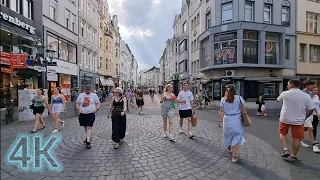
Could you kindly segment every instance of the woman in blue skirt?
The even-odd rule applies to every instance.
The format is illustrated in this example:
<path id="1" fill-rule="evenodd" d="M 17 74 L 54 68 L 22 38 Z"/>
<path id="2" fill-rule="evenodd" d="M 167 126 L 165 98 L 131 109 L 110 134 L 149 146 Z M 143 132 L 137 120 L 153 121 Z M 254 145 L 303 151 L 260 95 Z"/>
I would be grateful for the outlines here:
<path id="1" fill-rule="evenodd" d="M 245 142 L 245 138 L 243 137 L 244 133 L 244 128 L 241 115 L 241 106 L 243 106 L 244 102 L 243 98 L 240 96 L 236 95 L 236 90 L 234 85 L 230 83 L 227 87 L 225 97 L 222 98 L 220 105 L 220 113 L 219 111 L 220 119 L 220 123 L 224 122 L 223 123 L 223 139 L 224 145 L 228 146 L 228 151 L 233 154 L 232 155 L 232 162 L 237 162 L 238 160 L 238 152 L 239 146 L 244 144 L 243 143 Z"/>

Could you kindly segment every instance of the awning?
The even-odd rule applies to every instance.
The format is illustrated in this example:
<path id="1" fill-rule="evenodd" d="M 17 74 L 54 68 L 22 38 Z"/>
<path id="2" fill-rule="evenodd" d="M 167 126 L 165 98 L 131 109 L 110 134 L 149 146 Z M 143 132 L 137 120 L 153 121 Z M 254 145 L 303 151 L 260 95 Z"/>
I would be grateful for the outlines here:
<path id="1" fill-rule="evenodd" d="M 100 83 L 103 85 L 101 86 L 106 86 L 106 83 L 105 79 L 100 77 Z"/>

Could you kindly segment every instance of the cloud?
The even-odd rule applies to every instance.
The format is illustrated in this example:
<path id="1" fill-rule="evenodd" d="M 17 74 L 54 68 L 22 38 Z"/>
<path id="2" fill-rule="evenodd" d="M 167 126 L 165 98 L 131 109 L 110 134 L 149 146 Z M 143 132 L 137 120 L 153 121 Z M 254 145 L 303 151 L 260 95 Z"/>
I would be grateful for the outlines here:
<path id="1" fill-rule="evenodd" d="M 169 38 L 173 36 L 173 31 L 172 26 L 175 14 L 180 13 L 181 0 L 108 0 L 110 13 L 113 15 L 118 15 L 120 32 L 122 37 L 130 47 L 138 62 L 140 69 L 148 68 L 158 64 L 160 58 L 165 47 L 165 41 Z"/>

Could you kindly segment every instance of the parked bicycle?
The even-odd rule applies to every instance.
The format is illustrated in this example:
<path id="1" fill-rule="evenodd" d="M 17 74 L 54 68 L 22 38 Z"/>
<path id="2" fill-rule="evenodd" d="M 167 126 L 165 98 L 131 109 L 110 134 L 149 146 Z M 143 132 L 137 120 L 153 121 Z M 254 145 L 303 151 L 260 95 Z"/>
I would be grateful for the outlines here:
<path id="1" fill-rule="evenodd" d="M 9 122 L 13 122 L 13 118 L 15 110 L 13 107 L 13 101 L 6 101 L 6 106 L 5 117 L 4 121 L 6 122 L 7 125 Z"/>

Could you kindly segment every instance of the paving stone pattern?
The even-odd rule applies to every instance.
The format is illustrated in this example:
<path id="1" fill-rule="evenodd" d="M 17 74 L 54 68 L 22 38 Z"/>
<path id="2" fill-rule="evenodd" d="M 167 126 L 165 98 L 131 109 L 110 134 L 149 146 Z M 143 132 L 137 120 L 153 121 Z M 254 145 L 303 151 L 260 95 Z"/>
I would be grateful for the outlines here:
<path id="1" fill-rule="evenodd" d="M 92 149 L 87 150 L 83 142 L 84 138 L 84 130 L 78 124 L 78 120 L 74 118 L 67 119 L 65 128 L 61 132 L 64 138 L 62 142 L 58 147 L 55 152 L 59 160 L 63 163 L 64 169 L 61 173 L 52 172 L 34 173 L 27 173 L 18 171 L 15 167 L 4 164 L 3 158 L 9 146 L 19 132 L 28 132 L 30 129 L 30 124 L 23 124 L 2 128 L 1 137 L 1 179 L 30 179 L 34 180 L 39 179 L 93 179 L 101 180 L 104 179 L 169 179 L 173 180 L 178 179 L 190 180 L 194 179 L 241 180 L 257 180 L 261 179 L 270 180 L 291 180 L 289 167 L 284 161 L 279 158 L 279 153 L 261 139 L 249 134 L 244 135 L 247 141 L 241 148 L 240 153 L 240 159 L 238 163 L 231 163 L 231 156 L 226 150 L 222 143 L 222 129 L 218 128 L 216 124 L 200 119 L 195 130 L 196 138 L 193 140 L 184 135 L 175 134 L 176 142 L 174 143 L 166 139 L 162 138 L 162 117 L 154 115 L 127 115 L 127 130 L 128 134 L 125 142 L 121 144 L 119 149 L 112 149 L 111 132 L 111 121 L 104 116 L 98 116 L 95 123 L 94 130 L 95 130 L 92 145 Z M 52 127 L 48 127 L 43 131 L 46 136 L 52 131 Z M 175 132 L 177 132 L 177 120 L 176 123 Z"/>

